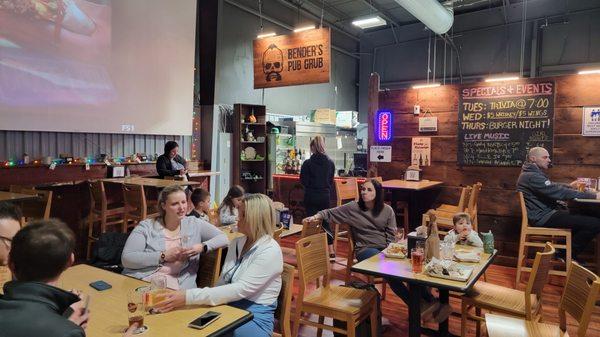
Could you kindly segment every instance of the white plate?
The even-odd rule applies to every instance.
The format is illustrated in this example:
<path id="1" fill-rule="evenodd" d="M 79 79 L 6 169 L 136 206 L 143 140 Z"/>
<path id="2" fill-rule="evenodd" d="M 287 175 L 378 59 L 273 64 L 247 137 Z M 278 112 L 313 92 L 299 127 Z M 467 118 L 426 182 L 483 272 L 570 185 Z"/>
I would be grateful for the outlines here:
<path id="1" fill-rule="evenodd" d="M 454 274 L 452 276 L 443 274 L 431 273 L 427 272 L 428 275 L 433 277 L 446 279 L 465 282 L 469 279 L 474 269 L 472 266 L 467 266 L 459 265 L 459 273 L 458 275 Z"/>

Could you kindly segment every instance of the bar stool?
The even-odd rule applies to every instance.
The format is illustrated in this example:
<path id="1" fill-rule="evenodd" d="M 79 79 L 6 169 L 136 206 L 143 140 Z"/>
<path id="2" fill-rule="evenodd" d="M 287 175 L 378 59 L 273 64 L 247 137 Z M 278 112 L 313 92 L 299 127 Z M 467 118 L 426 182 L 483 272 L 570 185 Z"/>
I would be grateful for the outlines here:
<path id="1" fill-rule="evenodd" d="M 124 183 L 122 186 L 125 206 L 124 207 L 125 211 L 123 216 L 124 228 L 125 233 L 130 227 L 134 227 L 141 221 L 148 218 L 153 218 L 159 216 L 158 210 L 148 210 L 144 189 L 142 185 L 128 184 Z M 132 224 L 128 223 L 132 220 Z"/>
<path id="2" fill-rule="evenodd" d="M 516 284 L 519 284 L 521 280 L 521 275 L 524 271 L 530 273 L 532 268 L 526 266 L 528 251 L 529 247 L 533 247 L 540 248 L 545 246 L 544 242 L 548 241 L 552 242 L 555 249 L 561 249 L 566 251 L 565 270 L 551 270 L 549 274 L 566 277 L 567 275 L 567 266 L 571 265 L 572 253 L 571 238 L 572 234 L 570 229 L 562 229 L 542 227 L 530 227 L 524 197 L 522 192 L 518 192 L 522 218 L 521 223 L 521 230 L 519 248 L 519 253 L 517 263 Z"/>
<path id="3" fill-rule="evenodd" d="M 89 185 L 92 204 L 88 218 L 88 232 L 87 259 L 89 260 L 91 256 L 91 249 L 93 242 L 97 241 L 100 235 L 107 232 L 107 227 L 109 226 L 122 225 L 122 232 L 127 232 L 123 222 L 124 208 L 121 204 L 109 204 L 107 199 L 105 187 L 101 180 L 96 181 L 90 181 Z M 99 221 L 100 227 L 98 235 L 94 235 L 94 225 Z"/>

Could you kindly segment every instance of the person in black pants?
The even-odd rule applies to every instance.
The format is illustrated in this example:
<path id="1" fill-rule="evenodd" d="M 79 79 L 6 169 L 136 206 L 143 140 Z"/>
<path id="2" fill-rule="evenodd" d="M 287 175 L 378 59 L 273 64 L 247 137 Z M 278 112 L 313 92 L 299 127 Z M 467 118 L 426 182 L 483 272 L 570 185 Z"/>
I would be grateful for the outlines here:
<path id="1" fill-rule="evenodd" d="M 310 150 L 312 154 L 310 158 L 304 161 L 301 168 L 300 179 L 305 191 L 304 198 L 304 204 L 307 217 L 315 215 L 319 211 L 330 208 L 330 193 L 334 183 L 335 166 L 332 160 L 325 154 L 325 142 L 322 136 L 318 135 L 310 141 Z M 335 253 L 333 249 L 333 238 L 331 229 L 328 222 L 323 221 L 322 226 L 327 232 L 327 238 L 330 254 L 330 260 L 335 260 Z"/>
<path id="2" fill-rule="evenodd" d="M 527 162 L 523 164 L 522 170 L 517 183 L 517 190 L 523 193 L 527 210 L 528 219 L 531 225 L 539 227 L 568 228 L 572 230 L 572 255 L 574 259 L 583 251 L 590 241 L 600 233 L 600 218 L 589 216 L 573 214 L 564 210 L 560 210 L 557 201 L 577 198 L 588 199 L 600 199 L 600 193 L 578 191 L 574 189 L 574 182 L 570 185 L 552 182 L 542 170 L 547 170 L 551 161 L 547 150 L 541 147 L 534 147 L 529 150 Z M 564 250 L 557 250 L 557 256 L 564 259 Z"/>

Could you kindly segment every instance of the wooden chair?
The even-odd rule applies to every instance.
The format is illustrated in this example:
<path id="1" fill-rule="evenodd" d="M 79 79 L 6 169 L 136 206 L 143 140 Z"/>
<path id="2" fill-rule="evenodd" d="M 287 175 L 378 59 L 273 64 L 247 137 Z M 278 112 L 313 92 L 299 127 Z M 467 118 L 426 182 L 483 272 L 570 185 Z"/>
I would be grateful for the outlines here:
<path id="1" fill-rule="evenodd" d="M 274 315 L 277 320 L 279 328 L 279 333 L 273 332 L 273 337 L 291 337 L 291 313 L 292 305 L 293 285 L 295 270 L 294 266 L 284 263 L 283 267 L 283 271 L 281 275 L 282 283 L 280 292 L 277 300 L 278 304 Z"/>
<path id="2" fill-rule="evenodd" d="M 512 316 L 522 317 L 528 320 L 538 320 L 542 318 L 542 297 L 544 285 L 547 283 L 555 248 L 549 243 L 547 243 L 543 252 L 537 252 L 534 262 L 532 276 L 529 280 L 525 291 L 518 290 L 484 282 L 477 282 L 469 293 L 462 296 L 462 311 L 461 336 L 465 337 L 467 329 L 467 318 L 476 319 L 476 336 L 479 337 L 481 330 L 481 322 L 485 320 L 481 314 L 482 309 Z M 469 307 L 475 307 L 476 315 L 470 315 L 469 311 Z"/>
<path id="3" fill-rule="evenodd" d="M 200 263 L 197 274 L 196 283 L 199 288 L 208 287 L 215 287 L 220 276 L 222 260 L 223 248 L 219 248 L 204 254 L 202 254 L 200 258 Z"/>
<path id="4" fill-rule="evenodd" d="M 352 275 L 351 269 L 356 260 L 355 255 L 355 248 L 352 230 L 350 229 L 349 241 L 348 246 L 348 255 L 346 267 L 346 272 L 345 281 L 346 285 L 349 285 L 351 278 L 351 273 Z M 381 299 L 385 301 L 387 290 L 387 284 L 383 278 L 375 278 L 372 276 L 367 276 L 369 284 L 382 284 L 382 294 Z"/>
<path id="5" fill-rule="evenodd" d="M 356 178 L 349 178 L 342 180 L 335 180 L 335 185 L 337 197 L 337 206 L 340 206 L 345 203 L 349 201 L 358 201 L 359 195 L 358 186 Z M 340 231 L 340 224 L 334 224 L 334 235 L 333 248 L 336 253 L 337 251 L 337 241 L 348 241 L 348 231 Z"/>
<path id="6" fill-rule="evenodd" d="M 566 315 L 567 313 L 577 321 L 577 337 L 582 337 L 589 336 L 587 330 L 589 326 L 592 315 L 595 309 L 595 304 L 600 292 L 600 278 L 592 272 L 573 261 L 568 269 L 567 280 L 559 306 L 559 314 L 560 324 L 559 326 L 533 321 L 522 322 L 514 320 L 527 326 L 527 331 L 530 332 L 529 336 L 541 337 L 568 336 L 567 331 L 567 322 Z M 495 335 L 489 334 L 490 337 L 501 337 Z M 501 335 L 506 337 L 506 334 Z"/>
<path id="7" fill-rule="evenodd" d="M 370 291 L 341 286 L 330 285 L 330 269 L 328 261 L 328 254 L 326 233 L 316 235 L 312 235 L 299 240 L 296 244 L 300 281 L 299 293 L 297 299 L 294 323 L 293 336 L 297 336 L 300 324 L 312 326 L 317 328 L 317 336 L 322 336 L 322 330 L 325 329 L 344 334 L 350 337 L 354 337 L 356 326 L 367 318 L 371 319 L 371 336 L 377 336 L 377 323 L 378 316 L 376 299 L 377 295 L 374 291 Z M 346 329 L 330 326 L 324 324 L 324 316 L 346 322 Z M 309 283 L 322 278 L 322 286 L 309 293 L 307 291 Z M 303 318 L 303 312 L 319 315 L 318 323 Z"/>
<path id="8" fill-rule="evenodd" d="M 281 241 L 281 233 L 282 235 L 284 228 L 282 227 L 280 227 L 276 229 L 275 230 L 273 233 L 273 238 L 279 245 Z"/>
<path id="9" fill-rule="evenodd" d="M 451 212 L 453 213 L 464 212 L 465 208 L 467 208 L 467 204 L 469 200 L 470 195 L 472 188 L 471 186 L 466 186 L 461 189 L 461 194 L 457 205 L 445 204 L 440 205 L 436 210 L 443 211 Z"/>
<path id="10" fill-rule="evenodd" d="M 38 197 L 37 199 L 28 200 L 21 202 L 21 208 L 23 217 L 28 222 L 35 219 L 42 219 L 47 220 L 50 218 L 52 201 L 53 192 L 49 190 L 28 189 L 24 188 L 17 193 L 25 194 L 34 195 Z"/>
<path id="11" fill-rule="evenodd" d="M 521 229 L 518 258 L 517 263 L 516 284 L 519 284 L 521 280 L 521 275 L 524 271 L 530 273 L 532 268 L 527 266 L 528 256 L 528 251 L 529 247 L 533 247 L 537 248 L 544 247 L 544 242 L 548 241 L 553 242 L 554 249 L 561 249 L 566 250 L 565 270 L 551 270 L 550 275 L 567 276 L 567 268 L 570 264 L 572 259 L 571 236 L 571 229 L 562 229 L 542 227 L 530 227 L 527 215 L 527 210 L 522 192 L 518 192 L 518 194 L 521 210 Z"/>
<path id="12" fill-rule="evenodd" d="M 124 208 L 122 205 L 109 205 L 106 194 L 105 186 L 101 180 L 89 182 L 90 193 L 92 203 L 87 221 L 88 225 L 87 259 L 89 260 L 91 256 L 91 248 L 93 243 L 99 239 L 100 234 L 106 233 L 108 226 L 122 225 L 121 232 L 127 232 L 123 222 Z M 94 235 L 94 225 L 99 222 L 100 226 L 98 235 Z"/>
<path id="13" fill-rule="evenodd" d="M 468 192 L 469 200 L 464 210 L 470 216 L 473 230 L 478 231 L 478 197 L 482 187 L 482 183 L 478 182 L 464 192 L 465 196 Z M 453 223 L 452 219 L 456 212 L 440 209 L 428 210 L 436 216 L 439 232 L 442 237 L 446 235 L 449 230 L 453 229 Z M 422 223 L 425 224 L 427 216 L 423 215 Z M 464 195 L 462 191 L 460 195 Z"/>
<path id="14" fill-rule="evenodd" d="M 218 227 L 221 225 L 220 220 L 219 212 L 218 208 L 210 208 L 208 214 L 209 218 L 209 222 L 215 226 Z"/>
<path id="15" fill-rule="evenodd" d="M 122 186 L 125 206 L 124 207 L 123 224 L 124 222 L 124 232 L 126 232 L 129 228 L 134 226 L 141 221 L 147 218 L 154 218 L 160 214 L 156 211 L 151 211 L 149 212 L 143 187 L 142 185 L 124 184 Z M 132 224 L 128 223 L 132 220 Z"/>
<path id="16" fill-rule="evenodd" d="M 309 221 L 303 220 L 302 223 L 303 227 L 300 234 L 302 239 L 303 238 L 318 234 L 325 232 L 322 227 L 322 220 Z M 296 250 L 291 248 L 285 247 L 281 247 L 282 252 L 285 262 L 293 266 L 297 267 L 297 261 Z"/>

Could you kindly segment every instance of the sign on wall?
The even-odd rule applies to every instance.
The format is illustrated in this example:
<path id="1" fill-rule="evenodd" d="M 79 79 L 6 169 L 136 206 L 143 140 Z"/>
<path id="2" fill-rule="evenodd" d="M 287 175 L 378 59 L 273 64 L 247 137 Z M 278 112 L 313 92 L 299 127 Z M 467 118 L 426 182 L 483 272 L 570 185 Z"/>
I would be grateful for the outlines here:
<path id="1" fill-rule="evenodd" d="M 254 70 L 254 89 L 318 83 L 328 83 L 330 79 L 330 28 L 322 28 L 289 34 L 253 40 Z"/>
<path id="2" fill-rule="evenodd" d="M 391 111 L 387 110 L 379 110 L 375 115 L 374 127 L 375 137 L 376 142 L 388 142 L 392 141 L 393 135 L 393 115 Z"/>
<path id="3" fill-rule="evenodd" d="M 431 138 L 427 137 L 412 137 L 411 165 L 427 166 L 431 166 Z"/>
<path id="4" fill-rule="evenodd" d="M 391 153 L 392 147 L 390 146 L 370 146 L 370 149 L 369 154 L 370 154 L 369 158 L 371 162 L 391 162 Z"/>
<path id="5" fill-rule="evenodd" d="M 582 136 L 600 136 L 600 107 L 583 107 L 582 128 Z"/>
<path id="6" fill-rule="evenodd" d="M 461 87 L 459 95 L 458 128 L 458 165 L 483 166 L 521 166 L 530 147 L 540 146 L 545 148 L 552 156 L 553 139 L 555 82 L 551 81 L 529 80 L 516 82 L 507 82 L 496 84 L 483 84 Z"/>

